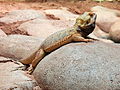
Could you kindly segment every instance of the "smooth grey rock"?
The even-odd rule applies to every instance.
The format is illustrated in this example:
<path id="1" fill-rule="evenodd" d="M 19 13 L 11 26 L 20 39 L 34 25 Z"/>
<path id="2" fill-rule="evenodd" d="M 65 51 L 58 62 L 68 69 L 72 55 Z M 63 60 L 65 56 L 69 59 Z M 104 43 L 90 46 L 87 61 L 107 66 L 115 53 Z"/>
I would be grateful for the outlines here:
<path id="1" fill-rule="evenodd" d="M 26 10 L 15 10 L 10 12 L 4 16 L 5 17 L 0 18 L 0 22 L 7 24 L 12 23 L 19 21 L 24 21 L 33 19 L 38 18 L 42 19 L 46 18 L 44 13 L 41 11 L 42 12 L 38 11 L 40 12 L 33 10 L 28 10 L 30 9 Z"/>
<path id="2" fill-rule="evenodd" d="M 44 89 L 51 90 L 120 90 L 120 54 L 119 56 L 120 50 L 120 45 L 115 44 L 111 44 L 95 41 L 97 42 L 91 43 L 74 43 L 68 44 L 58 49 L 47 56 L 43 59 L 39 63 L 36 68 L 33 74 L 39 86 L 44 90 Z"/>
<path id="3" fill-rule="evenodd" d="M 18 35 L 11 35 L 4 37 L 0 37 L 0 55 L 7 57 L 13 58 L 16 59 L 20 59 L 18 60 L 23 59 L 24 59 L 28 57 L 37 50 L 38 50 L 38 49 L 40 45 L 43 40 L 42 38 L 33 37 L 33 36 Z"/>

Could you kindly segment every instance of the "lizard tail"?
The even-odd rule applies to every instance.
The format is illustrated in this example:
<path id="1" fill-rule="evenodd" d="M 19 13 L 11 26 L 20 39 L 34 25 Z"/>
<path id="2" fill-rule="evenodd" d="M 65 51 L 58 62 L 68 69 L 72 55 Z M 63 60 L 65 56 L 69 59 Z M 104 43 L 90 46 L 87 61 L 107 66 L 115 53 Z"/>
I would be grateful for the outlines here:
<path id="1" fill-rule="evenodd" d="M 21 63 L 24 64 L 31 64 L 35 57 L 37 52 L 34 52 L 34 53 L 25 59 L 20 60 Z"/>

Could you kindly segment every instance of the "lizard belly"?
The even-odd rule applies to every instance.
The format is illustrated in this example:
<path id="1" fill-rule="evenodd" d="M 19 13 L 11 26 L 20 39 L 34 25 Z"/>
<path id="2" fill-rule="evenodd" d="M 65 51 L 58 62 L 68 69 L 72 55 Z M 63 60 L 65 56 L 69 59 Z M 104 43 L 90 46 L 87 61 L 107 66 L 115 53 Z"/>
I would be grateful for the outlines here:
<path id="1" fill-rule="evenodd" d="M 49 53 L 50 52 L 51 52 L 60 47 L 71 42 L 72 40 L 71 36 L 69 36 L 61 40 L 59 40 L 59 41 L 54 43 L 54 44 L 47 46 L 49 47 L 44 48 L 44 51 Z"/>

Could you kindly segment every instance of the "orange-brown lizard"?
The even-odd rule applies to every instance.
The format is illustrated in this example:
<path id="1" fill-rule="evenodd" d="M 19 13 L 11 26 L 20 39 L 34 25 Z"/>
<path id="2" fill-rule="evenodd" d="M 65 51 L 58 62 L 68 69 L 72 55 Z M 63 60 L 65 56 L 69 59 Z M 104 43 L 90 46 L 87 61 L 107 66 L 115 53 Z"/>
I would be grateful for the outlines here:
<path id="1" fill-rule="evenodd" d="M 21 62 L 24 64 L 32 64 L 32 66 L 30 70 L 29 71 L 31 74 L 37 65 L 45 56 L 46 55 L 56 49 L 64 45 L 74 41 L 85 42 L 93 41 L 93 39 L 86 39 L 87 35 L 89 35 L 94 29 L 95 28 L 96 14 L 91 12 L 85 12 L 76 19 L 76 22 L 73 27 L 63 30 L 56 32 L 51 35 L 44 40 L 40 47 L 38 51 L 34 52 L 31 56 L 25 59 L 20 61 Z"/>

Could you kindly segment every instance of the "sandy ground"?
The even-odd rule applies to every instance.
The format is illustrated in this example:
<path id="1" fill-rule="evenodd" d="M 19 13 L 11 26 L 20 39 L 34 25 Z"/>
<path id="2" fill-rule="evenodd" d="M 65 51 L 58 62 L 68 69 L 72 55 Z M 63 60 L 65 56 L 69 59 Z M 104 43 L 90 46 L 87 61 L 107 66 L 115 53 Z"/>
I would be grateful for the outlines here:
<path id="1" fill-rule="evenodd" d="M 0 16 L 2 16 L 2 14 L 3 14 L 10 11 L 18 9 L 34 9 L 36 10 L 45 9 L 56 8 L 54 9 L 58 8 L 63 7 L 68 7 L 71 12 L 77 13 L 81 13 L 88 10 L 92 7 L 98 5 L 104 6 L 106 7 L 120 10 L 120 2 L 105 2 L 99 3 L 101 2 L 95 2 L 87 0 L 87 1 L 71 2 L 48 2 L 44 3 L 36 2 L 0 2 Z"/>

